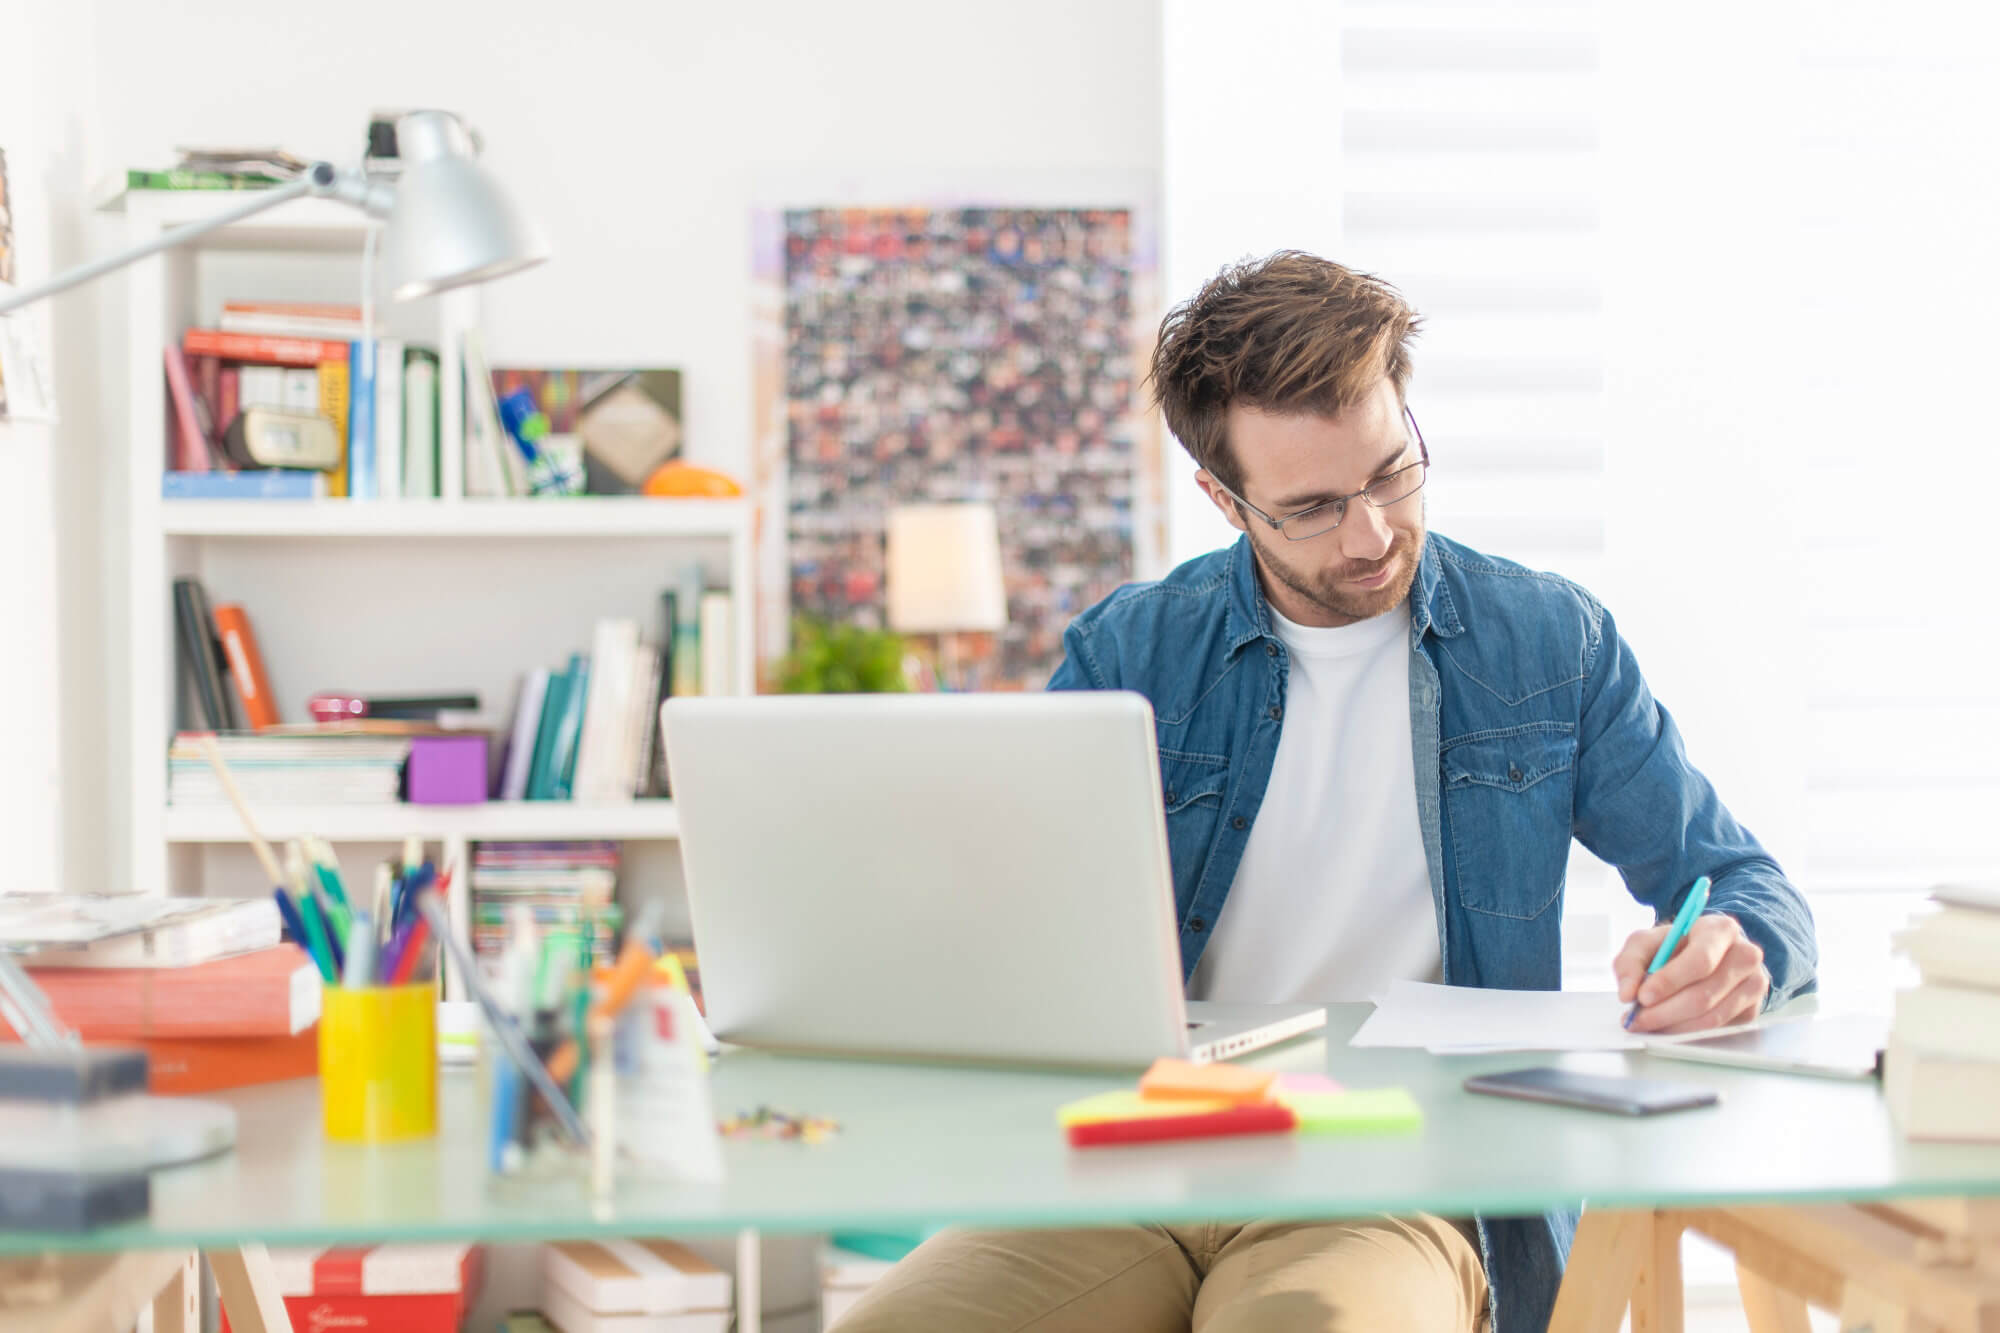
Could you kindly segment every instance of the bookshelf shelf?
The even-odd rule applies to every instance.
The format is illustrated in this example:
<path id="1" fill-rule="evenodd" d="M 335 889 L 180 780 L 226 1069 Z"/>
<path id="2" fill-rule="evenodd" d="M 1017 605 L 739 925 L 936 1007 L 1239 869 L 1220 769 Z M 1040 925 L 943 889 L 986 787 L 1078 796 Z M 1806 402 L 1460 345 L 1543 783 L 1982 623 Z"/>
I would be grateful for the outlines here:
<path id="1" fill-rule="evenodd" d="M 396 842 L 413 835 L 431 841 L 453 838 L 472 840 L 675 840 L 680 832 L 677 813 L 671 800 L 639 800 L 619 803 L 585 804 L 563 801 L 498 801 L 462 806 L 399 804 L 363 805 L 258 806 L 256 812 L 260 832 L 269 840 L 315 834 L 334 842 Z M 229 805 L 167 806 L 164 821 L 167 842 L 226 844 L 245 841 L 241 823 Z"/>
<path id="2" fill-rule="evenodd" d="M 201 248 L 215 250 L 345 251 L 359 249 L 373 220 L 357 209 L 336 200 L 309 198 L 295 199 L 200 239 Z M 127 217 L 141 232 L 147 228 L 161 230 L 209 219 L 247 202 L 255 192 L 231 190 L 163 191 L 127 190 L 110 183 L 98 192 L 98 210 Z"/>
<path id="3" fill-rule="evenodd" d="M 747 500 L 663 500 L 634 497 L 576 497 L 538 500 L 475 500 L 161 501 L 162 529 L 167 536 L 224 538 L 228 537 L 339 538 L 593 537 L 734 538 L 749 534 L 752 514 Z"/>

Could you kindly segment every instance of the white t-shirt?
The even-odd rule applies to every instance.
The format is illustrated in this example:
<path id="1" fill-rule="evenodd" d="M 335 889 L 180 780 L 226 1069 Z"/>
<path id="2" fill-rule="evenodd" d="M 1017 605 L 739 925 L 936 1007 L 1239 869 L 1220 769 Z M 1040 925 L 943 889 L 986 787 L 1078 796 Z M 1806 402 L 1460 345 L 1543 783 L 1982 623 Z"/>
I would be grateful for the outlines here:
<path id="1" fill-rule="evenodd" d="M 1406 604 L 1389 613 L 1345 627 L 1305 627 L 1270 613 L 1291 660 L 1281 732 L 1270 780 L 1226 903 L 1189 985 L 1189 998 L 1235 1003 L 1326 1003 L 1368 1000 L 1392 979 L 1441 980 L 1438 928 L 1416 803 L 1409 698 L 1410 617 Z"/>

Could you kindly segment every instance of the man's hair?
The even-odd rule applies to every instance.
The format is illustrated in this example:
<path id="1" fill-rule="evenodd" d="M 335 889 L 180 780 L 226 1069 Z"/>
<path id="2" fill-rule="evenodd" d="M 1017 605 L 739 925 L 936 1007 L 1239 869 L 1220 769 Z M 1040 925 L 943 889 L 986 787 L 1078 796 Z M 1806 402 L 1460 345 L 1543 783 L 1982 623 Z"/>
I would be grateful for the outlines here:
<path id="1" fill-rule="evenodd" d="M 1391 379 L 1401 400 L 1411 372 L 1410 344 L 1422 321 L 1388 282 L 1300 251 L 1288 250 L 1226 267 L 1191 299 L 1171 310 L 1163 321 L 1148 377 L 1169 427 L 1199 465 L 1233 489 L 1241 490 L 1240 470 L 1226 435 L 1226 411 L 1238 404 L 1270 412 L 1334 416 L 1367 396 L 1385 374 Z"/>

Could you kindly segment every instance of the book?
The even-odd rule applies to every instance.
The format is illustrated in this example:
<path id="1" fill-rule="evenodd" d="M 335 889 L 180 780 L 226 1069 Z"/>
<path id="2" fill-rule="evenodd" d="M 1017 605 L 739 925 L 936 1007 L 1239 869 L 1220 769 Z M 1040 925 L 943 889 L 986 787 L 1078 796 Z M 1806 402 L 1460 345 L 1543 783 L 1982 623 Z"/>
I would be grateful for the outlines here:
<path id="1" fill-rule="evenodd" d="M 733 1324 L 733 1313 L 728 1310 L 699 1310 L 668 1313 L 593 1312 L 560 1288 L 544 1288 L 541 1314 L 561 1333 L 728 1333 Z"/>
<path id="2" fill-rule="evenodd" d="M 671 646 L 672 694 L 684 697 L 701 695 L 701 658 L 699 637 L 700 619 L 700 600 L 703 590 L 703 577 L 699 567 L 691 567 L 684 574 L 674 598 L 674 630 Z"/>
<path id="3" fill-rule="evenodd" d="M 280 406 L 292 411 L 305 413 L 320 409 L 320 383 L 317 369 L 293 368 L 279 368 Z M 351 380 L 352 370 L 347 371 Z"/>
<path id="4" fill-rule="evenodd" d="M 590 660 L 590 681 L 577 743 L 573 795 L 576 800 L 589 802 L 608 801 L 618 796 L 617 781 L 620 768 L 619 752 L 629 713 L 629 693 L 639 631 L 637 623 L 629 619 L 607 618 L 596 623 Z"/>
<path id="5" fill-rule="evenodd" d="M 438 422 L 438 359 L 435 353 L 423 348 L 411 348 L 406 352 L 404 390 L 404 462 L 403 495 L 410 498 L 434 498 L 439 495 Z"/>
<path id="6" fill-rule="evenodd" d="M 137 1039 L 137 1044 L 148 1056 L 148 1092 L 157 1095 L 188 1095 L 316 1076 L 318 1071 L 318 1033 L 315 1025 L 292 1035 L 278 1036 L 180 1038 L 160 1037 Z M 308 969 L 318 979 L 317 969 L 308 963 Z"/>
<path id="7" fill-rule="evenodd" d="M 1916 962 L 1926 980 L 2000 990 L 2000 913 L 1971 907 L 1947 906 L 1919 918 L 1893 938 L 1898 947 Z"/>
<path id="8" fill-rule="evenodd" d="M 521 496 L 529 493 L 525 464 L 501 422 L 491 376 L 487 368 L 482 334 L 476 329 L 466 329 L 462 336 L 465 439 L 462 443 L 466 496 L 484 498 Z"/>
<path id="9" fill-rule="evenodd" d="M 552 781 L 552 799 L 567 800 L 573 797 L 576 763 L 593 665 L 583 654 L 572 654 L 569 671 L 570 681 L 550 758 Z"/>
<path id="10" fill-rule="evenodd" d="M 125 188 L 135 190 L 187 191 L 204 190 L 243 190 L 264 189 L 280 183 L 279 177 L 259 172 L 238 172 L 204 171 L 174 169 L 155 171 L 129 168 L 125 174 Z"/>
<path id="11" fill-rule="evenodd" d="M 245 364 L 235 367 L 239 381 L 239 410 L 252 406 L 284 407 L 284 368 L 277 366 Z"/>
<path id="12" fill-rule="evenodd" d="M 308 500 L 325 498 L 328 493 L 328 476 L 325 472 L 294 469 L 258 469 L 231 473 L 206 471 L 198 472 L 172 471 L 163 474 L 162 497 L 167 500 Z"/>
<path id="13" fill-rule="evenodd" d="M 19 960 L 27 967 L 180 967 L 279 944 L 281 926 L 275 902 L 267 896 L 248 899 L 206 899 L 119 895 L 55 895 L 0 899 L 0 942 L 29 951 Z"/>
<path id="14" fill-rule="evenodd" d="M 544 1294 L 552 1287 L 565 1293 L 589 1311 L 666 1314 L 698 1310 L 727 1310 L 734 1296 L 731 1277 L 685 1247 L 666 1239 L 565 1242 L 542 1246 Z"/>
<path id="15" fill-rule="evenodd" d="M 1891 1039 L 1924 1054 L 1953 1059 L 1987 1061 L 2000 1066 L 2000 992 L 1935 984 L 1926 979 L 1926 984 L 1896 993 Z"/>
<path id="16" fill-rule="evenodd" d="M 184 332 L 182 346 L 187 356 L 213 356 L 221 359 L 275 365 L 314 368 L 326 362 L 346 363 L 351 355 L 346 341 L 282 337 L 193 328 Z"/>
<path id="17" fill-rule="evenodd" d="M 217 321 L 221 331 L 227 332 L 333 341 L 350 341 L 365 333 L 359 306 L 316 303 L 231 300 L 224 302 Z"/>
<path id="18" fill-rule="evenodd" d="M 552 673 L 546 690 L 533 753 L 527 795 L 530 800 L 554 799 L 555 775 L 552 765 L 557 736 L 570 692 L 575 682 L 576 659 L 572 658 L 570 667 Z"/>
<path id="19" fill-rule="evenodd" d="M 677 594 L 672 588 L 661 591 L 659 598 L 659 642 L 662 664 L 653 705 L 652 726 L 648 733 L 647 794 L 663 798 L 671 794 L 671 785 L 668 777 L 666 748 L 661 730 L 660 712 L 665 702 L 674 692 L 674 650 L 677 621 Z"/>
<path id="20" fill-rule="evenodd" d="M 1884 1056 L 1884 1093 L 1893 1119 L 1903 1136 L 1918 1140 L 2000 1142 L 2000 1062 L 1960 1060 L 1917 1050 L 1893 1036 Z"/>
<path id="21" fill-rule="evenodd" d="M 261 654 L 243 607 L 232 602 L 214 607 L 215 626 L 222 645 L 243 717 L 250 728 L 257 729 L 278 724 L 280 716 Z"/>
<path id="22" fill-rule="evenodd" d="M 197 579 L 183 578 L 174 581 L 178 658 L 182 667 L 184 688 L 190 688 L 204 726 L 212 731 L 239 731 L 241 724 L 234 711 L 234 700 L 226 679 L 225 662 L 214 634 L 213 621 L 205 589 Z"/>
<path id="23" fill-rule="evenodd" d="M 727 696 L 735 693 L 733 603 L 730 592 L 713 590 L 702 593 L 699 605 L 700 694 L 714 696 Z"/>
<path id="24" fill-rule="evenodd" d="M 182 966 L 60 966 L 41 962 L 33 955 L 25 959 L 58 1018 L 86 1040 L 292 1037 L 311 1028 L 321 1015 L 321 975 L 307 954 L 295 944 L 274 944 L 263 948 Z M 12 1031 L 0 1020 L 0 1033 Z"/>
<path id="25" fill-rule="evenodd" d="M 344 444 L 348 438 L 348 418 L 351 406 L 349 367 L 344 356 L 319 362 L 316 370 L 317 409 L 333 423 L 337 439 Z M 348 465 L 344 454 L 340 466 L 332 471 L 329 478 L 329 494 L 336 498 L 348 496 Z M 338 347 L 345 351 L 345 344 L 327 343 L 326 347 Z"/>
<path id="26" fill-rule="evenodd" d="M 641 642 L 634 648 L 625 732 L 621 743 L 617 790 L 619 796 L 641 797 L 647 793 L 651 768 L 651 736 L 658 727 L 657 700 L 663 665 L 662 655 L 653 644 Z"/>
<path id="27" fill-rule="evenodd" d="M 404 430 L 405 346 L 401 339 L 380 338 L 376 340 L 374 412 L 372 417 L 376 498 L 396 499 L 404 496 Z"/>
<path id="28" fill-rule="evenodd" d="M 349 409 L 347 443 L 347 483 L 349 497 L 370 500 L 380 496 L 377 478 L 375 423 L 378 342 L 364 336 L 350 344 L 349 371 Z"/>
<path id="29" fill-rule="evenodd" d="M 538 668 L 523 675 L 502 768 L 499 800 L 526 800 L 543 703 L 547 693 L 551 672 Z"/>
<path id="30" fill-rule="evenodd" d="M 457 1333 L 477 1293 L 483 1273 L 484 1255 L 480 1246 L 450 1244 L 412 1243 L 330 1249 L 271 1247 L 270 1255 L 280 1294 L 293 1327 L 308 1333 Z M 221 1328 L 230 1329 L 225 1310 Z"/>
<path id="31" fill-rule="evenodd" d="M 211 470 L 215 465 L 211 444 L 213 437 L 212 422 L 206 407 L 194 391 L 187 358 L 180 347 L 169 345 L 163 351 L 165 371 L 176 427 L 175 466 L 178 470 L 197 473 Z"/>

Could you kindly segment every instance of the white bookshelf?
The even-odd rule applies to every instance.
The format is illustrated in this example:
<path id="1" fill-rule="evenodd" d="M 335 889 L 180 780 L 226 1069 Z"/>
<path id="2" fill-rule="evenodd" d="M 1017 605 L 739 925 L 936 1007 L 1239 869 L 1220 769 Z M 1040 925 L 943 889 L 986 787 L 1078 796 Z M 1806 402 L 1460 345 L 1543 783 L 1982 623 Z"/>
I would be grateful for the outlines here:
<path id="1" fill-rule="evenodd" d="M 176 642 L 170 585 L 177 576 L 201 577 L 213 601 L 245 604 L 287 722 L 304 720 L 304 697 L 321 688 L 385 694 L 477 689 L 486 714 L 505 727 L 520 674 L 589 651 L 595 618 L 632 615 L 652 634 L 659 591 L 673 587 L 691 562 L 736 594 L 735 691 L 754 691 L 753 513 L 748 500 L 588 497 L 503 500 L 463 498 L 461 467 L 440 465 L 442 497 L 422 500 L 163 501 L 159 489 L 167 446 L 163 349 L 188 326 L 213 320 L 223 298 L 356 300 L 368 218 L 338 203 L 302 198 L 135 265 L 126 276 L 128 413 L 119 487 L 125 512 L 110 540 L 122 544 L 126 604 L 112 611 L 115 669 L 107 702 L 121 789 L 106 794 L 116 889 L 153 893 L 218 891 L 214 858 L 245 839 L 230 809 L 168 805 L 165 750 L 177 723 Z M 318 806 L 256 810 L 267 838 L 314 832 L 337 843 L 386 843 L 417 835 L 460 855 L 473 839 L 596 839 L 675 841 L 679 827 L 670 801 L 616 803 L 495 802 L 477 806 Z M 440 442 L 462 439 L 458 334 L 479 322 L 477 288 L 441 296 L 422 311 L 383 306 L 391 332 L 435 346 L 440 356 Z M 240 205 L 239 192 L 127 192 L 104 192 L 99 205 L 125 244 Z"/>

